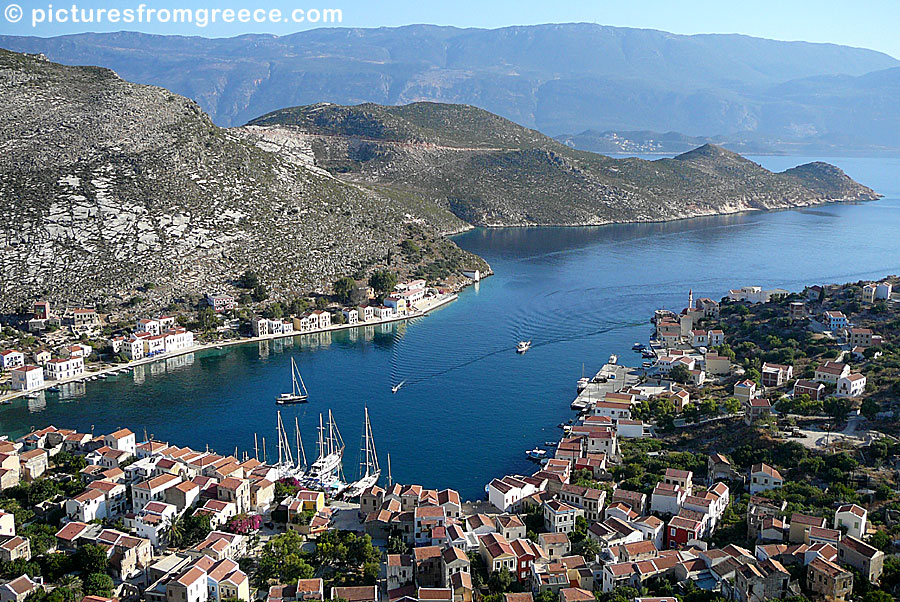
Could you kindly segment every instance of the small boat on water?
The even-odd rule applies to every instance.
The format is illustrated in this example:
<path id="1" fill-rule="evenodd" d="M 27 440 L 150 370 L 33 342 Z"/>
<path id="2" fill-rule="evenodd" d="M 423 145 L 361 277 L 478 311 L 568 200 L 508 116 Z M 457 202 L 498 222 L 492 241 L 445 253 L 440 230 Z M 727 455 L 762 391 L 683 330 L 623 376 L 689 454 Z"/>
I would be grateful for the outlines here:
<path id="1" fill-rule="evenodd" d="M 52 386 L 47 389 L 47 391 L 55 393 L 59 393 L 60 392 L 60 388 L 57 386 Z"/>
<path id="2" fill-rule="evenodd" d="M 295 360 L 291 357 L 292 383 L 292 393 L 283 393 L 276 398 L 276 403 L 280 405 L 294 404 L 299 403 L 304 403 L 308 401 L 308 392 L 297 367 Z"/>
<path id="3" fill-rule="evenodd" d="M 109 377 L 105 374 L 101 374 L 97 376 L 98 379 L 103 380 L 107 379 Z"/>
<path id="4" fill-rule="evenodd" d="M 400 389 L 406 382 L 406 380 L 404 380 L 399 383 L 391 388 L 393 394 L 397 393 Z"/>
<path id="5" fill-rule="evenodd" d="M 642 357 L 647 359 L 654 358 L 656 357 L 656 353 L 651 350 L 644 350 L 642 353 Z"/>
<path id="6" fill-rule="evenodd" d="M 646 347 L 643 343 L 635 342 L 632 348 L 632 350 L 637 351 L 643 351 Z"/>
<path id="7" fill-rule="evenodd" d="M 558 443 L 559 442 L 551 441 L 545 441 L 544 444 L 547 447 L 557 447 Z"/>
<path id="8" fill-rule="evenodd" d="M 589 377 L 583 377 L 578 380 L 577 387 L 577 392 L 580 393 L 589 385 L 590 381 Z"/>
<path id="9" fill-rule="evenodd" d="M 535 460 L 539 460 L 545 457 L 547 453 L 547 451 L 543 449 L 537 447 L 527 451 L 526 454 L 529 458 Z"/>
<path id="10" fill-rule="evenodd" d="M 618 360 L 618 358 L 616 354 L 611 354 L 608 359 L 608 364 L 612 365 L 616 365 Z"/>
<path id="11" fill-rule="evenodd" d="M 530 340 L 526 341 L 519 341 L 516 347 L 516 353 L 522 354 L 529 350 L 532 344 Z"/>

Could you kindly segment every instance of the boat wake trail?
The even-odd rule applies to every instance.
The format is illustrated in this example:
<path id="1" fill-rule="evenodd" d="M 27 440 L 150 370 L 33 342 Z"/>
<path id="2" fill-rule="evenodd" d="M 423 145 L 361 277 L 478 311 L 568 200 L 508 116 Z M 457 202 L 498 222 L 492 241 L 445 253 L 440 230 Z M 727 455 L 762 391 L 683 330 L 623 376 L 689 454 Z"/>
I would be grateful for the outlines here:
<path id="1" fill-rule="evenodd" d="M 442 376 L 501 354 L 512 354 L 515 348 L 510 344 L 441 366 L 426 369 L 422 366 L 413 366 L 411 362 L 404 362 L 396 361 L 392 362 L 392 384 L 395 388 L 399 380 L 404 389 Z M 532 349 L 585 338 L 643 325 L 645 322 L 624 322 L 615 324 L 607 324 L 602 327 L 586 331 L 572 332 L 548 338 L 545 331 L 541 338 L 532 344 Z M 428 357 L 429 365 L 434 366 L 434 362 L 440 362 L 441 357 Z M 403 355 L 403 351 L 398 349 L 396 356 Z"/>

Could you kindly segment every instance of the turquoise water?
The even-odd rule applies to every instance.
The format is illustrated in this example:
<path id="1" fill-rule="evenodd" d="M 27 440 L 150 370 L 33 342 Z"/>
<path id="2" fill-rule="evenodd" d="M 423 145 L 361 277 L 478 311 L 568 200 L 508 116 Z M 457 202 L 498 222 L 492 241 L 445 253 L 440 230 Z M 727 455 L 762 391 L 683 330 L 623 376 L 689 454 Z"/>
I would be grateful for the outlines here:
<path id="1" fill-rule="evenodd" d="M 382 467 L 390 451 L 394 480 L 459 489 L 465 499 L 475 499 L 493 476 L 532 468 L 523 451 L 559 435 L 557 424 L 573 416 L 569 408 L 582 367 L 591 374 L 614 352 L 627 364 L 641 361 L 629 348 L 650 335 L 649 317 L 655 307 L 682 308 L 692 287 L 695 296 L 722 297 L 729 288 L 745 285 L 799 289 L 808 284 L 848 281 L 900 273 L 900 161 L 894 159 L 839 159 L 830 160 L 886 196 L 878 202 L 688 220 L 673 223 L 582 228 L 536 228 L 471 231 L 456 238 L 460 246 L 486 257 L 497 274 L 462 293 L 458 301 L 414 322 L 257 344 L 215 350 L 150 366 L 129 375 L 83 384 L 83 390 L 0 406 L 0 432 L 16 435 L 49 424 L 105 433 L 123 425 L 169 442 L 201 449 L 208 445 L 220 453 L 253 452 L 253 435 L 265 436 L 270 459 L 274 453 L 275 396 L 290 387 L 290 358 L 295 357 L 311 394 L 310 404 L 282 410 L 288 425 L 298 416 L 308 455 L 313 456 L 318 412 L 332 408 L 346 444 L 345 472 L 355 478 L 364 405 L 368 404 Z M 778 170 L 808 161 L 796 157 L 763 157 L 755 160 Z M 534 348 L 522 357 L 513 352 L 517 339 L 532 338 Z M 407 384 L 394 396 L 389 388 L 404 379 Z"/>

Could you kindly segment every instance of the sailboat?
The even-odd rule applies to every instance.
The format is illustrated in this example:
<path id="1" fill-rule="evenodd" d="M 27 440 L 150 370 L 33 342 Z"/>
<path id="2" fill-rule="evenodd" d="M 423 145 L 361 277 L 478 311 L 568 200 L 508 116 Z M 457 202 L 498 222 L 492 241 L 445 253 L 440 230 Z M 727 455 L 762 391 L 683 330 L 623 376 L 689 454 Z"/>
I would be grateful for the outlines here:
<path id="1" fill-rule="evenodd" d="M 278 478 L 287 478 L 295 476 L 296 469 L 295 468 L 288 436 L 283 423 L 280 410 L 277 412 L 278 462 L 275 467 L 278 473 Z"/>
<path id="2" fill-rule="evenodd" d="M 332 414 L 329 409 L 327 427 L 323 425 L 323 418 L 320 413 L 318 432 L 318 457 L 313 463 L 309 471 L 309 476 L 325 484 L 336 479 L 340 480 L 342 469 L 342 458 L 345 446 Z"/>
<path id="3" fill-rule="evenodd" d="M 349 497 L 354 497 L 359 495 L 367 489 L 377 483 L 380 477 L 381 472 L 375 447 L 373 435 L 367 407 L 365 409 L 365 418 L 360 455 L 359 478 L 356 482 L 351 485 L 346 494 Z"/>
<path id="4" fill-rule="evenodd" d="M 292 393 L 283 393 L 276 399 L 276 403 L 280 405 L 303 403 L 308 402 L 308 393 L 297 366 L 294 358 L 291 358 L 292 382 Z"/>

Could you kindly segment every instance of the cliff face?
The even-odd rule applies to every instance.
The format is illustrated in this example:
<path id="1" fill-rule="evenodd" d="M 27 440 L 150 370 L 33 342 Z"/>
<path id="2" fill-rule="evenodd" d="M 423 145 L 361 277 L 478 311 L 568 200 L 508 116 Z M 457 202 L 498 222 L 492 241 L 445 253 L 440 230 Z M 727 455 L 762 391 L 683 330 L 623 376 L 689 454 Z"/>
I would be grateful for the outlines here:
<path id="1" fill-rule="evenodd" d="M 323 104 L 280 110 L 255 120 L 243 130 L 260 139 L 292 140 L 307 149 L 307 160 L 345 180 L 395 188 L 430 199 L 472 225 L 489 226 L 602 224 L 611 222 L 656 221 L 757 209 L 787 208 L 840 200 L 866 200 L 879 198 L 874 191 L 853 181 L 835 166 L 816 162 L 776 174 L 722 147 L 706 145 L 668 160 L 615 159 L 572 149 L 536 132 L 470 106 L 417 103 L 396 108 L 369 104 L 351 107 Z"/>
<path id="2" fill-rule="evenodd" d="M 150 290 L 140 293 L 160 304 L 179 296 L 223 288 L 247 269 L 256 270 L 276 295 L 305 292 L 378 263 L 404 238 L 413 236 L 436 241 L 431 247 L 437 259 L 452 254 L 457 261 L 483 264 L 439 235 L 469 227 L 449 212 L 412 197 L 387 194 L 340 181 L 323 170 L 310 167 L 247 142 L 241 134 L 214 126 L 194 102 L 160 88 L 130 84 L 106 69 L 59 66 L 41 58 L 0 51 L 0 271 L 0 310 L 9 310 L 40 296 L 75 303 L 113 302 L 130 298 L 139 286 Z"/>

